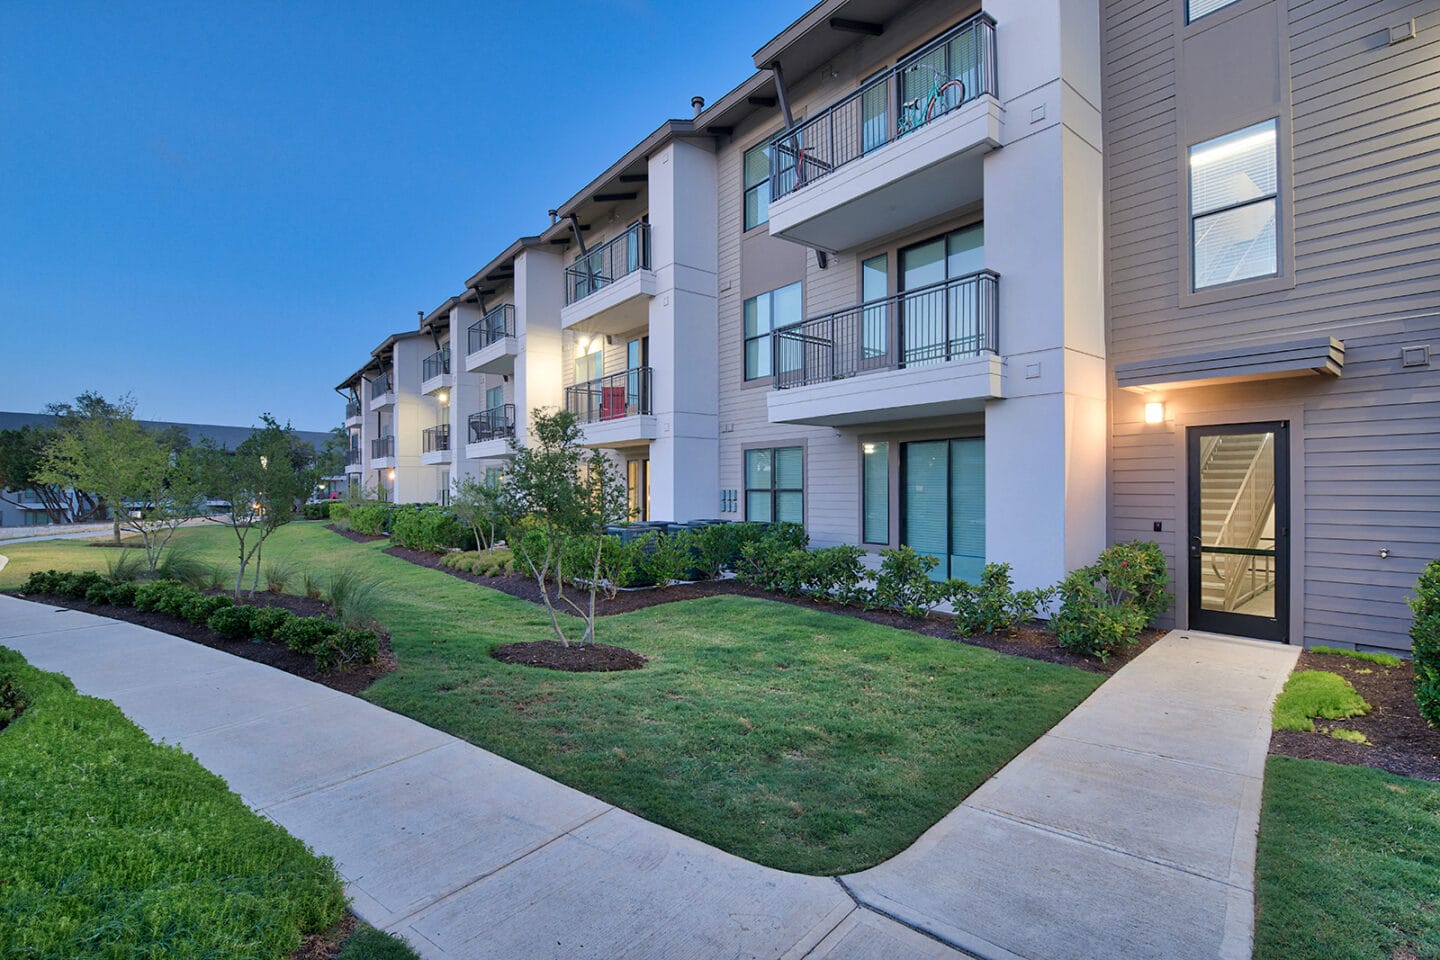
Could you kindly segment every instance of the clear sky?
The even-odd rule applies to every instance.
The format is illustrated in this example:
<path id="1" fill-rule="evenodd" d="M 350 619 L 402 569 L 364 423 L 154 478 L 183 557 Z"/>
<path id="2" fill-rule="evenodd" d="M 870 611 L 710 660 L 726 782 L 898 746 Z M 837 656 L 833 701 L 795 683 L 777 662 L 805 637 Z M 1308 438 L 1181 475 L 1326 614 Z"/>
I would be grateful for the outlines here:
<path id="1" fill-rule="evenodd" d="M 692 94 L 712 102 L 754 70 L 749 55 L 811 5 L 803 0 L 728 0 L 721 4 L 655 0 L 509 0 L 479 3 L 68 3 L 61 0 L 0 0 L 0 410 L 30 411 L 91 388 L 110 396 L 133 392 L 144 418 L 249 425 L 265 410 L 304 429 L 327 429 L 344 415 L 333 389 L 387 333 L 412 326 L 517 236 L 543 230 L 547 214 L 667 118 L 690 116 Z"/>

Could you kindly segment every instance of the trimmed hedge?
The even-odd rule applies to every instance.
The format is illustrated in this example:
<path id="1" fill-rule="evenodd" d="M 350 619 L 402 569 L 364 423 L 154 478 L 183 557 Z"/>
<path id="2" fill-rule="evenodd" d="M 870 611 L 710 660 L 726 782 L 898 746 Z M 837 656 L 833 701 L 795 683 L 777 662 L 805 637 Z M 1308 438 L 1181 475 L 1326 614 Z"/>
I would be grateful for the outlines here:
<path id="1" fill-rule="evenodd" d="M 1416 699 L 1420 714 L 1431 726 L 1440 726 L 1440 558 L 1429 563 L 1423 571 L 1417 583 L 1414 596 L 1409 602 L 1416 616 L 1410 632 L 1413 648 Z"/>
<path id="2" fill-rule="evenodd" d="M 348 501 L 340 500 L 330 501 L 327 505 L 327 514 L 330 520 L 335 521 L 343 520 L 348 518 L 352 509 L 352 503 Z"/>
<path id="3" fill-rule="evenodd" d="M 465 549 L 475 546 L 473 532 L 448 510 L 435 504 L 398 506 L 393 512 L 390 530 L 394 543 L 407 548 L 437 553 L 444 553 L 451 549 Z"/>
<path id="4" fill-rule="evenodd" d="M 366 535 L 382 535 L 389 532 L 393 509 L 389 503 L 365 503 L 351 507 L 348 514 L 348 521 L 351 530 Z"/>

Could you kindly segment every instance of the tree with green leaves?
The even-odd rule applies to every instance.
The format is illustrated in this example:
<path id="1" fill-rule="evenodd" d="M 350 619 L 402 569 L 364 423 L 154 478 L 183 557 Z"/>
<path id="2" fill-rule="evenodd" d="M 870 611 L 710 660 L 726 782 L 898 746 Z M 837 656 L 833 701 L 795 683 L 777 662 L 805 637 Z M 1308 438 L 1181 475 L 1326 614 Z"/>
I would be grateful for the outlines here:
<path id="1" fill-rule="evenodd" d="M 45 449 L 57 432 L 54 428 L 27 425 L 16 429 L 0 430 L 0 499 L 17 506 L 38 505 L 45 512 L 51 523 L 60 524 L 86 522 L 103 517 L 104 507 L 92 492 L 69 489 L 61 485 L 41 482 L 39 475 Z M 6 495 L 7 490 L 17 495 L 29 494 L 34 498 L 28 503 Z"/>
<path id="2" fill-rule="evenodd" d="M 498 539 L 499 531 L 507 526 L 510 519 L 508 499 L 504 488 L 500 482 L 467 476 L 453 482 L 449 508 L 460 521 L 470 527 L 474 535 L 478 549 L 493 549 Z"/>
<path id="3" fill-rule="evenodd" d="M 282 426 L 268 413 L 261 416 L 262 425 L 232 451 L 203 444 L 198 454 L 203 485 L 211 495 L 229 503 L 229 512 L 210 517 L 230 527 L 237 539 L 238 568 L 234 596 L 240 598 L 247 569 L 253 570 L 252 595 L 258 587 L 263 545 L 273 532 L 293 519 L 296 503 L 304 499 L 310 488 L 308 472 L 313 465 L 304 452 L 310 446 L 298 440 L 289 422 Z"/>
<path id="4" fill-rule="evenodd" d="M 513 460 L 503 485 L 511 513 L 532 526 L 510 543 L 537 581 L 557 640 L 567 647 L 571 643 L 557 613 L 556 602 L 563 602 L 584 622 L 583 632 L 576 642 L 581 645 L 594 641 L 596 596 L 600 585 L 605 526 L 625 520 L 627 508 L 624 483 L 616 464 L 599 450 L 588 450 L 580 444 L 582 431 L 573 413 L 540 409 L 533 412 L 529 447 L 510 440 Z M 568 546 L 580 539 L 593 544 L 593 555 L 587 556 L 585 570 L 565 570 Z M 588 604 L 580 605 L 565 594 L 566 581 L 583 578 L 587 586 Z M 553 601 L 547 581 L 556 584 Z"/>
<path id="5" fill-rule="evenodd" d="M 93 491 L 111 510 L 115 543 L 120 543 L 122 527 L 139 534 L 152 575 L 178 527 L 197 514 L 200 489 L 191 459 L 176 447 L 180 441 L 170 432 L 148 430 L 133 418 L 134 400 L 127 396 L 112 404 L 97 394 L 81 394 L 79 408 L 51 407 L 61 414 L 61 427 L 54 431 L 43 451 L 37 478 L 42 483 L 77 490 Z"/>

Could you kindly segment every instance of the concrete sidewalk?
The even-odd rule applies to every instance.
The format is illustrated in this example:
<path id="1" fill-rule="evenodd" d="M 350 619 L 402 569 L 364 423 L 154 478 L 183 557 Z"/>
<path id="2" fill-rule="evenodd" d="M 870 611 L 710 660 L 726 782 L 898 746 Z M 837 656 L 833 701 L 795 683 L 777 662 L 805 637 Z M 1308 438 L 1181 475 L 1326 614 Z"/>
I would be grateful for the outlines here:
<path id="1" fill-rule="evenodd" d="M 1171 634 L 1133 662 L 906 851 L 880 867 L 838 881 L 784 873 L 749 863 L 605 804 L 427 726 L 279 671 L 133 625 L 0 596 L 0 644 L 17 649 L 38 667 L 68 674 L 83 693 L 109 698 L 153 737 L 181 744 L 261 812 L 337 861 L 361 918 L 407 937 L 427 958 L 779 958 L 925 960 L 962 956 L 952 946 L 984 958 L 1248 957 L 1253 910 L 1251 882 L 1270 703 L 1297 656 L 1294 649 L 1196 634 Z"/>

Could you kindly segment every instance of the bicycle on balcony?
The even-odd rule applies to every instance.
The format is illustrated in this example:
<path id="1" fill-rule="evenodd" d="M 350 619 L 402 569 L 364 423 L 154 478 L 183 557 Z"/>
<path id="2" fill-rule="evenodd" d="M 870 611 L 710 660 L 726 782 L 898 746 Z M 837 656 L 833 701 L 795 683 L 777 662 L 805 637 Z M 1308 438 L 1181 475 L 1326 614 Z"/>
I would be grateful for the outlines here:
<path id="1" fill-rule="evenodd" d="M 948 76 L 942 71 L 927 64 L 916 64 L 907 70 L 906 75 L 926 68 L 933 74 L 929 94 L 902 101 L 898 123 L 898 135 L 902 136 L 919 129 L 965 102 L 965 85 L 961 80 Z"/>

